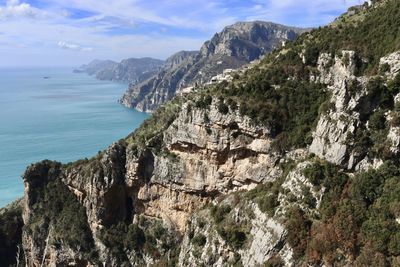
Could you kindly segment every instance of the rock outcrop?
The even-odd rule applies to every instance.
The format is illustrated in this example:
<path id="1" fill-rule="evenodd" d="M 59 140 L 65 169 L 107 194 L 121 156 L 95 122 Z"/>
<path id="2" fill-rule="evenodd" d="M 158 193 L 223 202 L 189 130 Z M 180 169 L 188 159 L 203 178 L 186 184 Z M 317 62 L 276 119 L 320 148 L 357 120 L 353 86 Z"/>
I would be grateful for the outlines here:
<path id="1" fill-rule="evenodd" d="M 30 167 L 25 174 L 26 193 L 24 215 L 24 223 L 29 224 L 35 216 L 32 212 L 36 197 L 35 192 L 56 179 L 60 179 L 76 197 L 86 210 L 88 225 L 97 244 L 101 261 L 110 264 L 114 261 L 107 247 L 103 245 L 98 237 L 102 229 L 123 221 L 133 222 L 140 215 L 161 219 L 182 235 L 187 227 L 187 221 L 192 213 L 202 206 L 219 196 L 240 190 L 253 188 L 259 184 L 276 179 L 282 172 L 278 166 L 279 156 L 271 153 L 271 140 L 268 136 L 268 128 L 251 125 L 251 121 L 234 112 L 224 115 L 219 112 L 214 101 L 208 111 L 193 107 L 190 103 L 184 105 L 174 121 L 161 133 L 162 147 L 161 151 L 147 148 L 142 150 L 123 141 L 116 143 L 104 152 L 88 162 L 84 161 L 60 169 L 60 165 L 50 162 L 46 162 Z M 58 265 L 62 257 L 71 258 L 76 262 L 82 260 L 82 255 L 72 253 L 72 249 L 68 247 L 63 251 L 58 250 L 52 245 L 44 252 L 47 235 L 43 235 L 40 242 L 28 232 L 24 232 L 24 245 L 27 249 L 28 263 L 37 265 L 44 254 L 48 265 Z M 57 250 L 57 255 L 51 254 Z M 48 227 L 47 233 L 51 233 Z"/>
<path id="2" fill-rule="evenodd" d="M 355 95 L 351 95 L 349 87 L 351 83 L 359 83 L 361 88 L 365 88 L 366 81 L 362 78 L 359 78 L 354 75 L 355 69 L 355 53 L 352 51 L 343 51 L 340 59 L 337 55 L 334 59 L 328 54 L 321 55 L 318 64 L 318 70 L 321 72 L 320 81 L 328 85 L 328 88 L 332 96 L 329 104 L 332 108 L 328 110 L 327 114 L 323 115 L 319 121 L 314 134 L 314 138 L 310 148 L 311 152 L 326 159 L 331 162 L 338 165 L 346 166 L 350 169 L 354 167 L 354 162 L 349 162 L 350 152 L 350 147 L 347 137 L 355 133 L 356 128 L 360 124 L 359 120 L 360 114 L 355 110 L 361 97 L 368 93 L 365 91 L 358 91 Z M 346 65 L 342 58 L 349 58 L 349 62 Z M 333 66 L 329 67 L 329 62 L 333 61 Z"/>

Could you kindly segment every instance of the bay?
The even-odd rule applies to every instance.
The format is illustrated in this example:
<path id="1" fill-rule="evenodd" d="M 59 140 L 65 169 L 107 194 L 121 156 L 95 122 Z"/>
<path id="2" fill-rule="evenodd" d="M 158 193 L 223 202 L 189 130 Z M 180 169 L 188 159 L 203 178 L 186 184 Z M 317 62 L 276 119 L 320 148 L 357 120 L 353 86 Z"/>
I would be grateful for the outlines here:
<path id="1" fill-rule="evenodd" d="M 16 199 L 23 196 L 23 182 L 21 176 L 29 164 L 46 159 L 56 160 L 65 163 L 77 160 L 85 157 L 90 158 L 114 142 L 128 135 L 146 119 L 149 115 L 134 110 L 128 109 L 117 103 L 118 99 L 127 88 L 127 84 L 105 81 L 100 81 L 83 73 L 73 73 L 70 68 L 28 68 L 24 69 L 0 69 L 0 208 Z"/>

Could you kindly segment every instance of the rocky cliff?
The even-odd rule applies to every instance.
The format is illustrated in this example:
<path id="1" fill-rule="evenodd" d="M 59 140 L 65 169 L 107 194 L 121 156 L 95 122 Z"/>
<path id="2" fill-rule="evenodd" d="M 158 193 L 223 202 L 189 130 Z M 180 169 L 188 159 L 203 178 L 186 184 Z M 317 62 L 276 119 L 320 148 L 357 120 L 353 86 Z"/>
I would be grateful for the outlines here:
<path id="1" fill-rule="evenodd" d="M 79 68 L 75 69 L 74 70 L 75 73 L 79 73 L 84 72 L 90 75 L 96 75 L 99 71 L 115 66 L 117 63 L 113 61 L 109 60 L 94 60 L 89 63 L 81 66 Z"/>
<path id="2" fill-rule="evenodd" d="M 171 99 L 179 91 L 185 88 L 191 87 L 210 82 L 212 77 L 222 73 L 225 69 L 236 69 L 270 52 L 275 48 L 281 46 L 283 42 L 294 40 L 301 33 L 305 32 L 304 29 L 289 27 L 272 23 L 256 21 L 257 22 L 241 22 L 225 28 L 222 32 L 215 34 L 214 37 L 203 45 L 198 53 L 194 52 L 179 53 L 171 57 L 167 62 L 176 61 L 173 65 L 167 63 L 164 67 L 157 75 L 138 85 L 131 86 L 121 99 L 121 103 L 128 107 L 135 108 L 142 111 L 154 111 L 162 104 Z M 175 61 L 177 57 L 179 60 Z"/>
<path id="3" fill-rule="evenodd" d="M 156 59 L 148 58 L 132 58 L 123 60 L 119 63 L 107 60 L 106 61 L 98 60 L 93 61 L 87 65 L 83 65 L 78 69 L 74 72 L 85 72 L 91 75 L 95 75 L 97 79 L 104 80 L 118 81 L 127 82 L 131 84 L 137 84 L 146 80 L 156 74 L 164 64 L 164 61 Z"/>
<path id="4" fill-rule="evenodd" d="M 21 265 L 36 266 L 244 266 L 398 266 L 400 251 L 400 170 L 399 166 L 400 84 L 398 42 L 400 35 L 391 35 L 390 25 L 400 25 L 399 16 L 386 16 L 390 11 L 400 15 L 400 3 L 393 0 L 361 11 L 351 16 L 346 15 L 328 27 L 315 30 L 269 55 L 256 66 L 228 83 L 221 83 L 174 99 L 160 108 L 135 132 L 92 158 L 68 164 L 46 161 L 31 165 L 24 174 L 25 193 L 22 210 L 5 217 L 0 213 L 0 220 L 15 223 L 16 233 L 0 226 L 0 233 L 9 233 L 2 237 L 9 244 L 6 255 L 16 254 Z M 371 30 L 370 42 L 359 42 L 358 38 L 367 38 L 364 27 Z M 8 242 L 22 232 L 21 241 Z M 23 226 L 17 223 L 22 214 Z M 374 43 L 385 45 L 378 49 Z M 19 244 L 23 253 L 17 253 Z"/>

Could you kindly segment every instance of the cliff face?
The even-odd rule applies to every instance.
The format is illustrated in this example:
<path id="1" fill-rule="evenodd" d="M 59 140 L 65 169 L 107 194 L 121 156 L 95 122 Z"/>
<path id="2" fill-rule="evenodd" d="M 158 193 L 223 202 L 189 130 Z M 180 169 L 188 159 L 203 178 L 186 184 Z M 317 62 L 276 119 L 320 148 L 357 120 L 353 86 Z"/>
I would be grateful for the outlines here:
<path id="1" fill-rule="evenodd" d="M 211 40 L 206 42 L 201 48 L 199 53 L 192 52 L 180 53 L 171 57 L 167 62 L 179 57 L 179 61 L 172 65 L 166 64 L 162 70 L 156 75 L 143 83 L 137 85 L 131 86 L 121 99 L 121 103 L 128 107 L 135 108 L 142 111 L 154 111 L 162 104 L 171 99 L 176 93 L 185 88 L 192 87 L 210 82 L 212 77 L 222 73 L 225 69 L 236 69 L 270 52 L 275 48 L 281 46 L 283 42 L 293 40 L 301 33 L 305 32 L 305 29 L 294 28 L 266 22 L 241 22 L 225 28 L 222 32 L 216 34 Z"/>
<path id="2" fill-rule="evenodd" d="M 26 188 L 24 219 L 26 224 L 30 224 L 33 218 L 37 199 L 33 197 L 39 189 L 54 179 L 60 179 L 76 197 L 86 210 L 87 222 L 100 254 L 100 261 L 113 265 L 114 260 L 109 248 L 103 245 L 98 237 L 102 229 L 121 222 L 132 223 L 142 215 L 152 218 L 159 218 L 181 236 L 187 227 L 187 221 L 194 211 L 219 196 L 240 190 L 252 188 L 261 183 L 273 180 L 282 173 L 276 165 L 279 156 L 270 155 L 270 141 L 267 128 L 252 126 L 249 120 L 235 113 L 224 115 L 217 111 L 216 104 L 211 104 L 210 110 L 206 111 L 196 108 L 189 108 L 188 104 L 184 104 L 174 120 L 158 137 L 154 137 L 161 147 L 155 148 L 148 147 L 140 148 L 128 141 L 122 141 L 113 145 L 102 154 L 88 162 L 84 162 L 61 168 L 48 166 L 54 163 L 46 162 L 30 167 L 24 177 Z M 25 232 L 23 245 L 27 248 L 28 262 L 32 265 L 37 264 L 42 258 L 44 248 L 35 246 L 35 244 L 45 245 L 48 234 L 34 237 Z M 46 261 L 49 265 L 63 262 L 63 256 L 78 262 L 84 260 L 84 254 L 72 253 L 71 248 L 55 249 L 53 244 L 48 246 Z M 46 231 L 51 233 L 49 225 Z"/>
<path id="3" fill-rule="evenodd" d="M 41 230 L 24 230 L 23 241 L 29 266 L 38 266 L 45 254 L 45 263 L 50 266 L 71 263 L 81 266 L 94 266 L 102 263 L 108 266 L 117 266 L 129 262 L 134 265 L 151 265 L 157 262 L 167 262 L 181 266 L 220 266 L 238 264 L 249 266 L 275 262 L 287 266 L 299 265 L 300 245 L 293 240 L 293 226 L 297 232 L 309 228 L 309 216 L 321 216 L 324 196 L 330 192 L 327 186 L 318 186 L 307 171 L 320 165 L 322 160 L 341 166 L 344 170 L 337 172 L 346 177 L 346 172 L 375 169 L 382 165 L 381 158 L 355 152 L 354 145 L 350 138 L 364 123 L 360 118 L 374 110 L 374 99 L 366 100 L 369 77 L 354 77 L 352 60 L 346 65 L 343 58 L 352 58 L 355 52 L 343 51 L 341 56 L 334 58 L 334 63 L 327 64 L 328 54 L 321 54 L 318 60 L 319 75 L 310 77 L 311 82 L 323 82 L 330 93 L 329 109 L 320 116 L 312 135 L 313 140 L 308 148 L 296 149 L 282 153 L 273 148 L 274 141 L 269 127 L 254 123 L 249 117 L 241 115 L 239 109 L 233 107 L 221 108 L 221 100 L 215 98 L 203 106 L 203 96 L 195 96 L 171 102 L 131 136 L 114 144 L 91 160 L 78 162 L 65 166 L 48 161 L 31 166 L 24 175 L 25 193 L 23 219 L 28 228 Z M 44 200 L 51 194 L 47 192 L 55 181 L 60 182 L 63 188 L 72 194 L 86 216 L 83 227 L 87 230 L 88 247 L 75 247 L 73 240 L 62 240 L 60 236 L 52 237 L 60 226 L 56 216 L 43 218 L 38 205 L 50 205 Z M 115 235 L 126 235 L 125 230 L 114 226 L 122 223 L 129 226 L 136 225 L 144 231 L 144 241 L 131 247 L 128 241 L 123 241 L 122 257 L 116 253 L 108 231 Z M 398 153 L 397 127 L 390 127 L 390 132 L 385 139 L 390 142 L 393 153 Z M 355 79 L 359 81 L 359 89 L 355 94 L 349 85 Z M 147 229 L 157 229 L 162 225 L 162 235 L 147 233 Z M 146 242 L 152 238 L 155 240 L 152 248 Z M 287 218 L 301 218 L 293 223 Z M 384 75 L 390 77 L 395 74 L 390 71 Z M 135 240 L 142 235 L 135 233 Z M 389 61 L 393 65 L 398 61 Z"/>
<path id="4" fill-rule="evenodd" d="M 327 49 L 326 36 L 341 36 L 335 27 L 316 30 L 303 36 L 297 41 L 279 50 L 230 83 L 223 83 L 172 100 L 158 110 L 139 129 L 89 160 L 81 160 L 67 165 L 46 161 L 29 166 L 24 176 L 25 190 L 22 215 L 23 221 L 21 262 L 26 261 L 28 266 L 40 266 L 42 262 L 48 266 L 244 266 L 395 266 L 399 265 L 400 245 L 400 170 L 399 166 L 400 93 L 399 54 L 396 43 L 376 58 L 372 56 L 367 60 L 362 53 L 346 49 Z M 400 4 L 396 1 L 389 1 L 361 15 L 370 23 L 376 16 L 395 10 L 400 11 Z M 185 54 L 169 61 L 172 66 L 180 63 Z M 377 27 L 391 17 L 377 16 Z M 16 252 L 16 243 L 7 248 L 7 256 Z M 361 33 L 363 20 L 356 16 Z M 349 31 L 344 23 L 341 28 L 346 35 Z M 347 46 L 351 39 L 343 38 Z"/>

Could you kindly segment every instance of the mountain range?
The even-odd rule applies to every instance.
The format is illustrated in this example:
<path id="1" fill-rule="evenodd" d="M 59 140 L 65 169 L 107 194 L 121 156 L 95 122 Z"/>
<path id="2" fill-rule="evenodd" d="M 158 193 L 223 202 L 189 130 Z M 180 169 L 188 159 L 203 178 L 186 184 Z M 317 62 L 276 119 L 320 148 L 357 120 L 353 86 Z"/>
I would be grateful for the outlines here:
<path id="1" fill-rule="evenodd" d="M 400 2 L 396 0 L 376 1 L 352 8 L 329 25 L 303 33 L 296 39 L 276 49 L 229 81 L 202 86 L 186 94 L 178 95 L 158 108 L 137 130 L 92 158 L 65 164 L 47 160 L 30 165 L 23 176 L 25 188 L 24 198 L 0 211 L 0 257 L 5 265 L 50 266 L 360 266 L 399 266 L 400 246 L 400 33 Z M 177 65 L 188 55 L 183 53 L 169 64 Z"/>
<path id="2" fill-rule="evenodd" d="M 256 22 L 240 22 L 225 28 L 221 32 L 214 35 L 212 39 L 204 43 L 199 52 L 180 52 L 170 57 L 165 65 L 157 74 L 145 81 L 139 84 L 133 84 L 119 101 L 126 106 L 140 110 L 150 112 L 155 110 L 161 105 L 175 96 L 176 92 L 189 87 L 194 87 L 209 82 L 212 77 L 222 73 L 227 69 L 237 69 L 250 62 L 256 60 L 280 46 L 287 41 L 293 40 L 300 34 L 306 31 L 306 29 L 285 26 L 268 22 L 254 21 Z"/>
<path id="3" fill-rule="evenodd" d="M 212 39 L 204 43 L 199 51 L 181 51 L 169 57 L 165 62 L 149 58 L 124 60 L 120 64 L 107 60 L 96 60 L 79 68 L 76 72 L 85 72 L 100 79 L 131 82 L 129 88 L 120 101 L 125 106 L 142 111 L 150 112 L 155 111 L 158 107 L 174 97 L 180 91 L 208 83 L 214 76 L 222 74 L 224 70 L 237 69 L 265 55 L 286 42 L 293 40 L 300 34 L 308 30 L 299 28 L 285 26 L 269 22 L 257 21 L 253 22 L 240 22 L 225 28 L 219 33 L 215 34 Z"/>
<path id="4" fill-rule="evenodd" d="M 119 63 L 109 60 L 95 60 L 74 70 L 74 72 L 82 72 L 86 73 L 90 75 L 94 75 L 98 79 L 103 80 L 107 80 L 125 82 L 132 84 L 136 84 L 144 81 L 156 74 L 164 64 L 164 61 L 156 59 L 150 58 L 131 58 L 123 60 Z"/>

